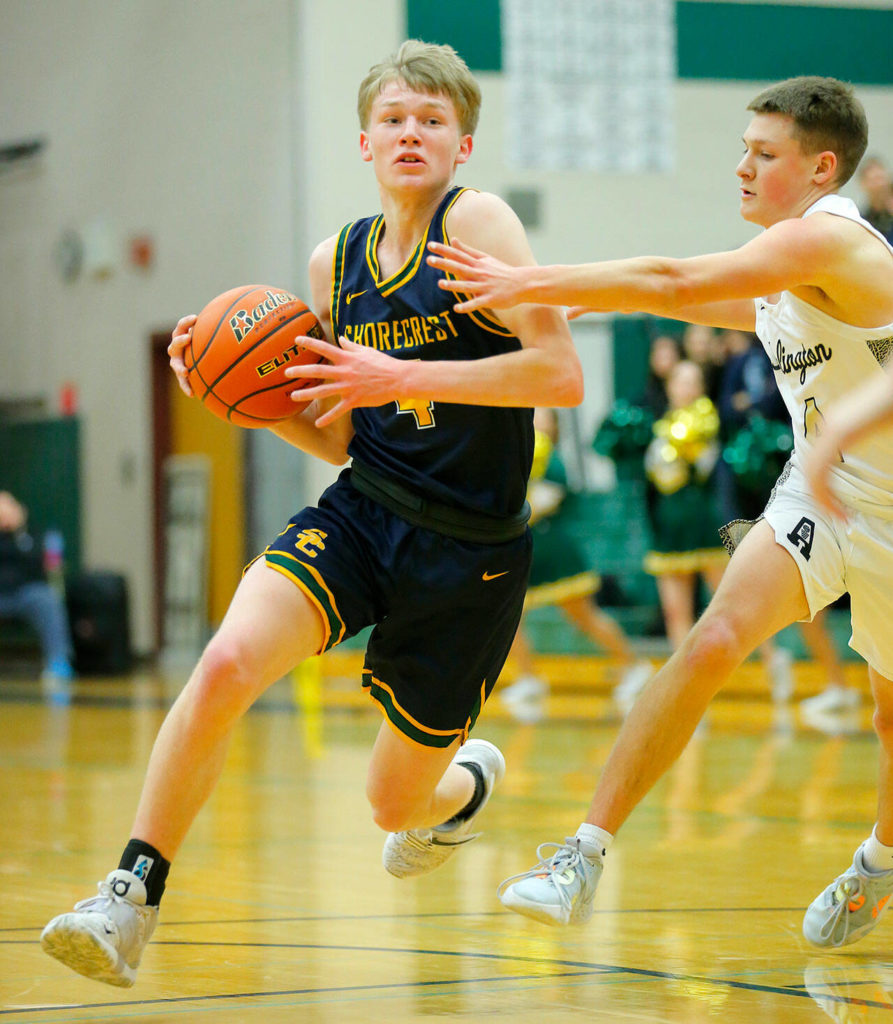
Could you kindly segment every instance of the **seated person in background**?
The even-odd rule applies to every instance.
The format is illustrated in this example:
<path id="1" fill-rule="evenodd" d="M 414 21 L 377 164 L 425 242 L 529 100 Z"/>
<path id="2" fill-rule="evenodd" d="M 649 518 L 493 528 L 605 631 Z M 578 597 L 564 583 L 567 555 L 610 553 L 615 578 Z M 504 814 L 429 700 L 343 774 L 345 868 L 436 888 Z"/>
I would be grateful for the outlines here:
<path id="1" fill-rule="evenodd" d="M 68 682 L 74 675 L 70 659 L 71 643 L 67 614 L 62 597 L 47 581 L 44 570 L 42 549 L 26 530 L 27 516 L 25 508 L 8 491 L 0 491 L 0 617 L 12 617 L 24 620 L 38 633 L 44 658 L 44 682 L 50 685 Z"/>
<path id="2" fill-rule="evenodd" d="M 591 567 L 562 515 L 562 508 L 568 491 L 564 466 L 555 448 L 558 437 L 558 418 L 554 409 L 540 407 L 534 414 L 535 441 L 533 463 L 528 490 L 533 541 L 533 556 L 524 614 L 534 608 L 554 606 L 595 645 L 607 651 L 619 664 L 621 675 L 615 694 L 620 703 L 627 690 L 635 697 L 654 672 L 647 660 L 637 660 L 626 635 L 618 622 L 599 608 L 594 598 L 601 584 L 599 576 Z M 516 681 L 500 691 L 501 699 L 513 716 L 522 721 L 534 721 L 543 716 L 543 700 L 549 686 L 534 671 L 532 654 L 523 617 L 510 652 L 519 672 Z"/>

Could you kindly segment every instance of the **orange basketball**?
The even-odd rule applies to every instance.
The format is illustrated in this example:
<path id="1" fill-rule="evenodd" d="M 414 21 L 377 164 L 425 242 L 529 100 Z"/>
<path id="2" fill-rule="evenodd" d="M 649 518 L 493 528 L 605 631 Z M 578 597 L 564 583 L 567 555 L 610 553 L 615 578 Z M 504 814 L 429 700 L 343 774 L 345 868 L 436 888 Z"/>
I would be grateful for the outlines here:
<path id="1" fill-rule="evenodd" d="M 307 406 L 290 398 L 290 393 L 316 381 L 285 377 L 286 367 L 321 362 L 319 356 L 300 347 L 295 338 L 304 335 L 324 339 L 324 333 L 316 317 L 303 301 L 285 290 L 262 285 L 250 285 L 232 289 L 216 297 L 199 314 L 184 355 L 189 382 L 194 393 L 215 416 L 244 427 L 264 427 L 294 415 Z"/>

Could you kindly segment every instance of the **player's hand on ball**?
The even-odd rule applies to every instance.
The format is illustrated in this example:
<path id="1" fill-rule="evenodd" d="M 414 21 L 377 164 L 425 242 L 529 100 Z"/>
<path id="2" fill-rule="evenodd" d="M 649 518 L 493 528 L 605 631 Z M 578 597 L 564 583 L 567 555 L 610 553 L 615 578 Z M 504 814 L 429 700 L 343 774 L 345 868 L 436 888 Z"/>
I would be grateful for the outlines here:
<path id="1" fill-rule="evenodd" d="M 192 397 L 193 393 L 188 380 L 186 367 L 184 359 L 184 351 L 190 340 L 193 326 L 198 318 L 192 313 L 180 319 L 172 332 L 171 341 L 167 350 L 170 360 L 170 365 L 177 378 L 178 383 L 181 389 L 187 396 Z"/>
<path id="2" fill-rule="evenodd" d="M 300 346 L 323 357 L 326 361 L 287 369 L 284 375 L 316 380 L 320 383 L 304 387 L 293 396 L 297 400 L 306 401 L 337 396 L 339 401 L 314 422 L 317 427 L 325 427 L 354 408 L 379 406 L 398 398 L 399 385 L 406 372 L 406 363 L 372 349 L 355 343 L 344 337 L 339 338 L 339 347 L 311 337 L 297 337 Z"/>

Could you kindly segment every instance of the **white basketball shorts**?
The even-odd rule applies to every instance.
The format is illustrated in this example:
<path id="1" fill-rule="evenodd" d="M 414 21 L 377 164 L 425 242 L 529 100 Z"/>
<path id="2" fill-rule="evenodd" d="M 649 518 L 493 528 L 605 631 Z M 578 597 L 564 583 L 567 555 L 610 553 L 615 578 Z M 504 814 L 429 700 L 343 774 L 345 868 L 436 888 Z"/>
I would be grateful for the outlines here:
<path id="1" fill-rule="evenodd" d="M 853 508 L 848 508 L 848 519 L 844 522 L 832 517 L 817 505 L 799 469 L 790 463 L 772 494 L 764 514 L 774 532 L 776 541 L 791 554 L 799 569 L 804 586 L 811 617 L 846 592 L 850 594 L 852 635 L 848 644 L 873 668 L 885 677 L 893 679 L 893 509 L 890 518 L 869 514 Z"/>

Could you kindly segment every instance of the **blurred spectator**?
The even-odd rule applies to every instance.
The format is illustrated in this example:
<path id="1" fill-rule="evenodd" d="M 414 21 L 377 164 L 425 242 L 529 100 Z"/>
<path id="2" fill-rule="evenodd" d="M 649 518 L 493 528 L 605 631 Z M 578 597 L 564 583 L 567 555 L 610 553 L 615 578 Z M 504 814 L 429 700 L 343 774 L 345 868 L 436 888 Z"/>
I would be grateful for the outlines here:
<path id="1" fill-rule="evenodd" d="M 756 413 L 769 419 L 786 420 L 787 414 L 783 401 L 776 385 L 770 361 L 756 335 L 748 332 L 728 329 L 723 331 L 720 337 L 725 356 L 725 361 L 720 377 L 718 396 L 718 407 L 723 427 L 740 428 Z"/>
<path id="2" fill-rule="evenodd" d="M 667 408 L 666 382 L 669 374 L 682 357 L 680 342 L 672 334 L 660 333 L 653 337 L 650 343 L 648 373 L 645 386 L 642 393 L 635 401 L 635 405 L 647 409 L 654 420 L 664 415 Z"/>
<path id="3" fill-rule="evenodd" d="M 720 337 L 727 357 L 720 376 L 717 404 L 722 439 L 729 454 L 743 429 L 753 424 L 757 415 L 768 421 L 783 423 L 789 434 L 787 411 L 776 384 L 770 361 L 755 334 L 737 330 L 725 330 Z M 721 512 L 727 521 L 739 518 L 755 518 L 761 514 L 769 493 L 788 457 L 790 446 L 786 444 L 772 459 L 769 452 L 759 452 L 750 460 L 757 465 L 749 466 L 750 474 L 740 473 L 734 461 L 725 456 L 717 467 L 717 486 Z"/>
<path id="4" fill-rule="evenodd" d="M 724 357 L 722 345 L 717 330 L 711 326 L 696 324 L 686 324 L 682 334 L 682 349 L 684 358 L 698 365 L 701 369 L 704 379 L 704 393 L 715 403 L 718 396 L 719 383 Z"/>
<path id="5" fill-rule="evenodd" d="M 864 196 L 864 203 L 860 207 L 860 214 L 890 242 L 893 243 L 893 184 L 890 173 L 885 164 L 878 156 L 868 156 L 863 160 L 858 173 L 858 182 Z"/>
<path id="6" fill-rule="evenodd" d="M 43 680 L 47 693 L 54 698 L 67 695 L 67 685 L 74 675 L 70 658 L 72 649 L 66 610 L 62 595 L 47 582 L 42 549 L 27 530 L 27 512 L 10 492 L 0 491 L 0 617 L 23 619 L 35 630 L 40 640 L 45 664 Z"/>

